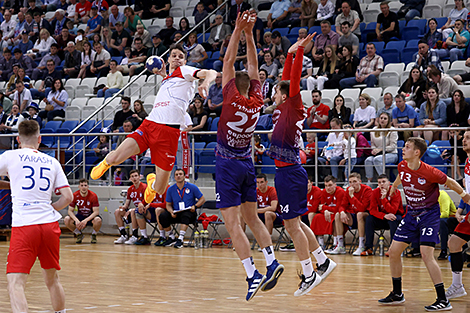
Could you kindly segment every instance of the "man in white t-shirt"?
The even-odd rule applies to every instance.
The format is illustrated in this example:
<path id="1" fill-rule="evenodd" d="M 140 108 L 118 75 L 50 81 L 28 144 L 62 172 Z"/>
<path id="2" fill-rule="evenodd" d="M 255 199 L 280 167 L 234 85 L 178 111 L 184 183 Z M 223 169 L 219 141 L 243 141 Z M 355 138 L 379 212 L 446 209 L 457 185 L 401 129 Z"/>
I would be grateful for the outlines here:
<path id="1" fill-rule="evenodd" d="M 163 80 L 155 101 L 153 109 L 140 127 L 126 138 L 116 151 L 109 153 L 103 161 L 93 168 L 90 176 L 93 180 L 100 178 L 111 166 L 120 164 L 132 155 L 140 154 L 150 148 L 151 152 L 152 163 L 156 165 L 156 174 L 148 174 L 147 179 L 147 188 L 144 196 L 147 203 L 151 203 L 157 194 L 163 194 L 167 187 L 171 171 L 174 165 L 181 125 L 185 123 L 185 116 L 190 102 L 194 96 L 194 81 L 204 78 L 204 82 L 198 86 L 199 94 L 205 98 L 211 82 L 215 80 L 217 73 L 213 70 L 199 70 L 193 67 L 185 66 L 187 54 L 185 49 L 180 45 L 171 45 L 168 59 L 169 65 L 169 75 L 166 74 L 166 65 L 164 64 L 160 70 L 154 69 L 154 73 L 162 76 Z"/>
<path id="2" fill-rule="evenodd" d="M 17 91 L 15 91 L 13 99 L 13 105 L 16 104 L 20 107 L 20 112 L 23 112 L 29 106 L 32 101 L 32 98 L 31 93 L 29 89 L 25 88 L 24 84 L 21 80 L 16 83 L 16 87 Z"/>
<path id="3" fill-rule="evenodd" d="M 13 207 L 11 239 L 7 263 L 7 278 L 12 312 L 28 312 L 28 306 L 24 291 L 28 275 L 37 258 L 39 258 L 43 272 L 43 277 L 51 295 L 52 307 L 56 313 L 65 313 L 65 295 L 56 270 L 60 270 L 59 261 L 60 236 L 61 232 L 58 221 L 62 217 L 59 211 L 66 207 L 73 199 L 72 191 L 60 164 L 56 159 L 37 150 L 41 141 L 38 123 L 32 119 L 20 123 L 18 128 L 19 134 L 17 139 L 21 149 L 4 152 L 0 157 L 0 175 L 9 177 L 11 186 Z M 62 196 L 55 202 L 50 202 L 53 192 Z"/>

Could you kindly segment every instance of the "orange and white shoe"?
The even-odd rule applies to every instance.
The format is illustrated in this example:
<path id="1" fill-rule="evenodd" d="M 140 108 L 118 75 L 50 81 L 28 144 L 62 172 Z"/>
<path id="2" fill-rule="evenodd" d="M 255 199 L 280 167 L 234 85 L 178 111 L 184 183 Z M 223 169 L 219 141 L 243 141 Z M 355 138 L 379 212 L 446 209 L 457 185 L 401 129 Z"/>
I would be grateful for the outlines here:
<path id="1" fill-rule="evenodd" d="M 90 174 L 90 178 L 94 180 L 96 180 L 103 176 L 109 169 L 111 166 L 106 161 L 106 159 L 103 159 L 100 163 L 93 168 Z"/>
<path id="2" fill-rule="evenodd" d="M 367 249 L 365 250 L 359 255 L 364 256 L 368 256 L 373 255 L 373 251 L 371 249 Z"/>
<path id="3" fill-rule="evenodd" d="M 153 185 L 156 178 L 156 175 L 153 173 L 147 175 L 147 186 L 144 194 L 144 198 L 147 204 L 148 203 L 152 203 L 157 193 L 156 192 L 153 188 Z"/>

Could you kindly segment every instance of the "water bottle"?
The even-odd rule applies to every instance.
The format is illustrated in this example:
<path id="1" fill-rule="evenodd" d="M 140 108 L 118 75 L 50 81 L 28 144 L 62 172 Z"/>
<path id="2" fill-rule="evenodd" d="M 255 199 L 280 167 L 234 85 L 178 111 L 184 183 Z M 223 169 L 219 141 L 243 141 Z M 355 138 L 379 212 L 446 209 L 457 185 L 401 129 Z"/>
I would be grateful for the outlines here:
<path id="1" fill-rule="evenodd" d="M 194 247 L 195 249 L 199 249 L 199 243 L 200 239 L 199 232 L 196 230 L 194 234 Z"/>
<path id="2" fill-rule="evenodd" d="M 380 256 L 384 256 L 384 238 L 382 235 L 379 239 L 379 254 Z"/>
<path id="3" fill-rule="evenodd" d="M 203 229 L 201 232 L 201 248 L 206 248 L 206 241 L 205 232 Z"/>
<path id="4" fill-rule="evenodd" d="M 204 237 L 205 241 L 204 246 L 205 248 L 209 248 L 209 237 L 208 230 L 204 230 Z"/>

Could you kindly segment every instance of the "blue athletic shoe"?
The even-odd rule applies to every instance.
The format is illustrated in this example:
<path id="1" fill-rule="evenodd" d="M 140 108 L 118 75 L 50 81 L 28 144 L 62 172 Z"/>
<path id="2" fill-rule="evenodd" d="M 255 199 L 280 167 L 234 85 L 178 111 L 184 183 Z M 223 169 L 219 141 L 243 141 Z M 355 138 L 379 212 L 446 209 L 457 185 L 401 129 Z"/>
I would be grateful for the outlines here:
<path id="1" fill-rule="evenodd" d="M 256 269 L 252 278 L 247 278 L 246 280 L 248 284 L 248 292 L 246 297 L 246 301 L 248 301 L 252 299 L 261 287 L 265 281 L 267 277 L 263 275 L 258 272 Z"/>
<path id="2" fill-rule="evenodd" d="M 281 264 L 279 264 L 277 260 L 274 260 L 272 264 L 269 266 L 267 266 L 266 279 L 264 283 L 261 288 L 261 291 L 268 291 L 274 288 L 277 283 L 278 279 L 282 274 L 284 270 L 284 266 Z"/>

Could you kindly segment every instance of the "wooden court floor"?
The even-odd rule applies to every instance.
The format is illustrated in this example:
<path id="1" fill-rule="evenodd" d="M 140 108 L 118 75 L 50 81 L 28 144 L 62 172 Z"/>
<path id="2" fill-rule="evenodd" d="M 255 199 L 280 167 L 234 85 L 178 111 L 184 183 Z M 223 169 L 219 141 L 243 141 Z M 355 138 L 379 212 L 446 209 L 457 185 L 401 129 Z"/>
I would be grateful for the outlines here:
<path id="1" fill-rule="evenodd" d="M 89 236 L 85 237 L 84 244 L 76 245 L 71 235 L 63 235 L 61 242 L 61 266 L 60 277 L 66 293 L 66 307 L 68 312 L 260 312 L 383 312 L 387 313 L 424 312 L 424 306 L 434 302 L 435 292 L 425 267 L 420 259 L 404 259 L 404 289 L 406 301 L 404 305 L 389 307 L 379 306 L 376 300 L 387 295 L 392 288 L 387 258 L 378 256 L 364 257 L 354 257 L 350 255 L 332 256 L 338 264 L 337 269 L 320 285 L 303 297 L 293 297 L 299 281 L 295 272 L 301 268 L 294 252 L 277 252 L 277 258 L 287 267 L 277 287 L 269 292 L 261 292 L 250 302 L 245 302 L 246 286 L 244 270 L 234 250 L 222 247 L 200 250 L 189 248 L 178 249 L 152 246 L 135 246 L 113 245 L 113 237 L 99 236 L 97 245 L 88 244 Z M 38 262 L 36 262 L 28 281 L 27 290 L 30 312 L 52 312 L 48 292 L 43 282 Z M 11 312 L 6 286 L 6 277 L 2 274 L 0 281 L 0 312 Z M 453 300 L 453 312 L 470 312 L 470 295 L 459 300 Z M 450 263 L 439 260 L 446 287 L 451 283 Z M 253 255 L 258 268 L 265 272 L 265 261 L 262 253 L 254 250 Z M 8 243 L 0 242 L 0 258 L 6 261 Z M 470 292 L 470 270 L 464 268 L 464 282 Z M 1 271 L 5 274 L 5 262 L 2 262 Z"/>

